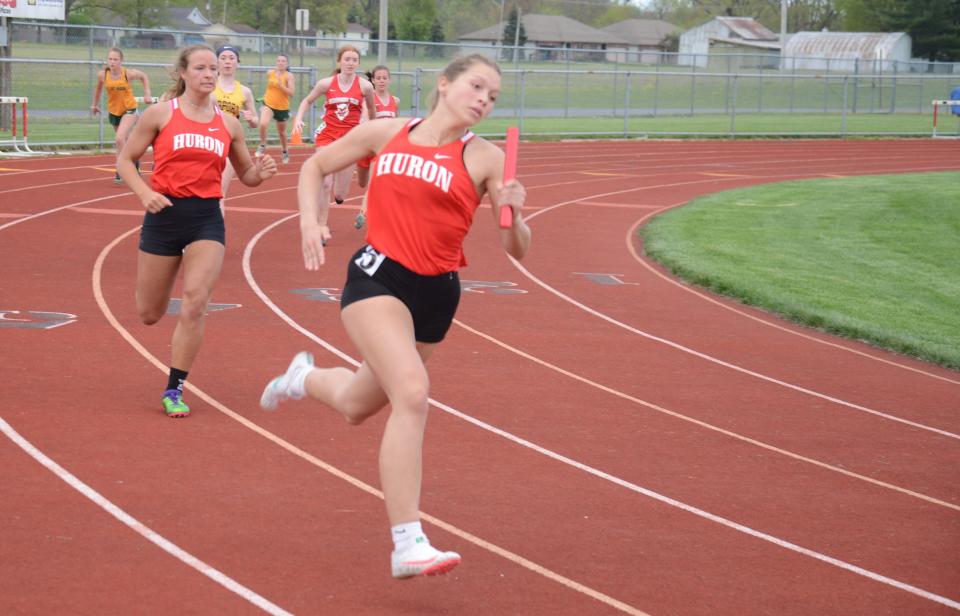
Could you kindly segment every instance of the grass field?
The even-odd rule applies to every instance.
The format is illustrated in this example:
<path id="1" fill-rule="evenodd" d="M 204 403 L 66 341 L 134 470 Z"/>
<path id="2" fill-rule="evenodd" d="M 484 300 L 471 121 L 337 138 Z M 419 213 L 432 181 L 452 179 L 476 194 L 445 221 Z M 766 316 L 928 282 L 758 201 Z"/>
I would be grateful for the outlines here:
<path id="1" fill-rule="evenodd" d="M 797 322 L 960 370 L 960 207 L 960 172 L 799 181 L 729 191 L 702 198 L 658 217 L 641 231 L 646 253 L 686 280 L 782 315 Z"/>

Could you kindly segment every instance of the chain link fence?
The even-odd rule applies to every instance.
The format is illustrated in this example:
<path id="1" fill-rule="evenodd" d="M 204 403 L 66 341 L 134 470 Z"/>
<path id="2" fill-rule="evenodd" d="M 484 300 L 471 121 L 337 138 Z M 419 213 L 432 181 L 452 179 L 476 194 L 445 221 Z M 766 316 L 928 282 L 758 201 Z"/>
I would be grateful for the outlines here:
<path id="1" fill-rule="evenodd" d="M 428 96 L 441 69 L 457 54 L 479 52 L 498 59 L 503 69 L 502 92 L 493 114 L 476 129 L 481 134 L 502 135 L 508 125 L 519 125 L 525 134 L 553 137 L 594 135 L 628 137 L 655 135 L 726 136 L 773 135 L 929 135 L 931 131 L 931 100 L 943 98 L 960 83 L 960 63 L 864 63 L 820 58 L 815 70 L 799 68 L 811 65 L 808 59 L 737 54 L 711 55 L 704 68 L 684 55 L 604 49 L 517 48 L 488 45 L 435 44 L 388 41 L 385 50 L 393 78 L 391 91 L 401 99 L 401 115 L 424 115 L 429 107 Z M 260 97 L 277 53 L 287 53 L 297 81 L 293 109 L 317 80 L 333 73 L 336 49 L 350 43 L 361 49 L 363 68 L 372 68 L 379 52 L 378 41 L 187 32 L 13 22 L 11 30 L 12 58 L 0 58 L 0 96 L 29 96 L 31 144 L 109 146 L 114 136 L 102 117 L 91 118 L 88 111 L 98 76 L 110 47 L 123 48 L 125 65 L 146 71 L 155 96 L 170 84 L 170 70 L 179 46 L 198 43 L 215 46 L 228 42 L 242 50 L 238 79 Z M 310 115 L 310 129 L 317 125 L 316 109 Z"/>

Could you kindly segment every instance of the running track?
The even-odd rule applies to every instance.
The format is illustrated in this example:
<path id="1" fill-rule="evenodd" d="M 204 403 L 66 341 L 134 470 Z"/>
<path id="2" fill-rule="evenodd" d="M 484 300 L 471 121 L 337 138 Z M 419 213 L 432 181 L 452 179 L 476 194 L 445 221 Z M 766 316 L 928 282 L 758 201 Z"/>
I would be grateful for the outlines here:
<path id="1" fill-rule="evenodd" d="M 253 190 L 236 183 L 227 207 L 228 252 L 214 302 L 228 306 L 210 313 L 204 347 L 191 375 L 191 419 L 170 422 L 158 405 L 174 318 L 148 328 L 137 321 L 133 299 L 137 229 L 143 211 L 125 188 L 113 187 L 110 155 L 0 161 L 0 292 L 3 399 L 0 447 L 0 612 L 7 614 L 96 613 L 181 614 L 704 614 L 950 614 L 960 609 L 960 374 L 798 327 L 679 283 L 642 257 L 635 230 L 656 213 L 700 195 L 740 186 L 802 178 L 960 169 L 955 143 L 927 141 L 656 142 L 523 143 L 519 175 L 527 187 L 534 248 L 522 263 L 513 263 L 498 247 L 488 209 L 467 242 L 469 288 L 448 340 L 431 359 L 433 410 L 426 441 L 423 509 L 433 543 L 462 552 L 464 563 L 449 576 L 396 583 L 388 575 L 390 540 L 377 484 L 376 454 L 384 416 L 353 429 L 317 404 L 287 403 L 278 414 L 258 410 L 260 389 L 299 349 L 312 349 L 321 365 L 350 365 L 356 355 L 339 324 L 336 301 L 347 257 L 362 241 L 352 225 L 357 199 L 333 210 L 328 263 L 318 274 L 302 270 L 294 196 L 300 149 L 280 176 Z"/>

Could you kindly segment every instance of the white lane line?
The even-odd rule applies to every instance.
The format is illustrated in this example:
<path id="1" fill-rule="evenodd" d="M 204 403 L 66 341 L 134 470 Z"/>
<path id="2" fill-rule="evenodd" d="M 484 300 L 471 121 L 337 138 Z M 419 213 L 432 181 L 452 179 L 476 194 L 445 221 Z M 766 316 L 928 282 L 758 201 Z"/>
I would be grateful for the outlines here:
<path id="1" fill-rule="evenodd" d="M 770 444 L 697 419 L 655 404 L 604 385 L 572 372 L 525 352 L 487 334 L 477 330 L 455 319 L 456 324 L 467 331 L 484 339 L 510 352 L 558 373 L 620 398 L 646 407 L 650 409 L 775 453 L 887 489 L 929 502 L 933 504 L 960 511 L 960 505 L 948 502 L 905 488 L 850 471 Z"/>
<path id="2" fill-rule="evenodd" d="M 628 231 L 626 238 L 627 249 L 635 260 L 643 267 L 654 275 L 684 291 L 692 294 L 703 300 L 729 311 L 762 324 L 816 343 L 824 345 L 882 363 L 953 384 L 960 385 L 960 380 L 953 379 L 918 368 L 900 363 L 831 341 L 814 337 L 796 329 L 792 329 L 741 310 L 734 306 L 726 304 L 658 271 L 639 255 L 633 245 L 633 240 L 639 227 L 650 217 L 689 202 L 688 201 L 663 207 L 659 210 L 644 216 L 634 223 Z"/>
<path id="3" fill-rule="evenodd" d="M 645 612 L 564 576 L 525 558 L 487 541 L 429 514 L 421 512 L 422 518 L 465 540 L 566 587 L 632 616 L 649 616 Z M 296 456 L 347 482 L 361 490 L 382 500 L 382 492 L 332 465 L 295 446 L 224 405 L 195 385 L 188 382 L 186 388 L 209 405 L 252 431 L 266 438 Z M 128 344 L 163 373 L 167 374 L 167 366 L 147 350 L 114 316 L 102 293 L 102 271 L 105 260 L 114 247 L 130 235 L 139 230 L 139 225 L 117 237 L 101 251 L 94 265 L 92 280 L 93 292 L 99 308 L 109 323 Z M 244 253 L 244 269 L 246 275 L 249 270 L 249 256 L 252 246 L 265 231 L 261 231 L 247 247 Z M 269 303 L 258 286 L 253 289 Z M 289 220 L 298 213 L 280 220 Z M 279 223 L 273 223 L 268 229 Z"/>
<path id="4" fill-rule="evenodd" d="M 699 517 L 767 542 L 883 584 L 891 586 L 923 598 L 960 610 L 960 602 L 942 596 L 798 545 L 708 512 L 594 468 L 486 423 L 438 401 L 430 398 L 430 403 L 440 409 L 478 427 L 545 456 L 632 491 Z M 278 220 L 263 229 L 249 241 L 243 255 L 243 271 L 252 290 L 279 318 L 293 329 L 353 366 L 359 366 L 360 362 L 300 325 L 275 304 L 260 288 L 253 276 L 250 262 L 253 249 L 261 237 L 279 225 L 298 216 L 294 214 Z"/>
<path id="5" fill-rule="evenodd" d="M 293 616 L 290 613 L 181 548 L 139 521 L 72 474 L 42 452 L 23 437 L 0 416 L 0 430 L 12 441 L 36 461 L 56 475 L 60 479 L 125 525 L 178 560 L 191 567 L 225 588 L 268 613 L 278 616 Z"/>
<path id="6" fill-rule="evenodd" d="M 79 206 L 108 200 L 126 196 L 133 195 L 132 191 L 112 195 L 95 198 L 65 205 L 54 208 L 33 214 L 17 219 L 5 224 L 0 225 L 0 232 L 15 225 L 32 220 L 67 209 Z"/>
<path id="7" fill-rule="evenodd" d="M 703 353 L 678 343 L 628 325 L 592 308 L 561 292 L 540 279 L 524 267 L 519 261 L 508 255 L 509 259 L 520 272 L 537 285 L 583 311 L 627 331 L 707 361 L 776 385 L 836 404 L 919 429 L 931 432 L 954 439 L 960 440 L 960 435 L 944 430 L 899 417 L 774 378 Z M 608 196 L 667 187 L 684 186 L 724 180 L 701 180 L 650 186 L 644 186 L 584 197 L 590 199 L 595 199 Z M 584 198 L 580 198 L 554 204 L 530 215 L 527 220 L 561 207 L 576 203 Z"/>

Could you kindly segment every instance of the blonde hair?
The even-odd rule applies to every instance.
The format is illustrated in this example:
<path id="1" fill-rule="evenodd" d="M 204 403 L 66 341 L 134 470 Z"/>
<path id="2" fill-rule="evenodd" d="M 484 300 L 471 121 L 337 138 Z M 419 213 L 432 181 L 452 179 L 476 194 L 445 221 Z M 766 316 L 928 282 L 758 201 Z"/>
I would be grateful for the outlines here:
<path id="1" fill-rule="evenodd" d="M 498 75 L 503 75 L 497 62 L 486 56 L 478 53 L 468 55 L 457 57 L 448 64 L 441 73 L 439 77 L 444 77 L 448 82 L 452 82 L 476 63 L 482 63 L 495 70 Z M 430 112 L 434 111 L 439 101 L 439 90 L 435 87 L 430 96 Z"/>
<path id="2" fill-rule="evenodd" d="M 120 57 L 122 61 L 124 59 L 124 55 L 122 50 L 118 47 L 112 47 L 108 50 L 108 54 L 112 52 L 117 52 Z"/>
<path id="3" fill-rule="evenodd" d="M 182 77 L 181 72 L 186 70 L 189 65 L 190 56 L 197 51 L 209 51 L 212 55 L 215 51 L 210 47 L 206 45 L 193 45 L 181 49 L 176 62 L 172 68 L 170 75 L 174 83 L 169 87 L 164 96 L 168 100 L 175 98 L 184 93 L 186 85 Z"/>

